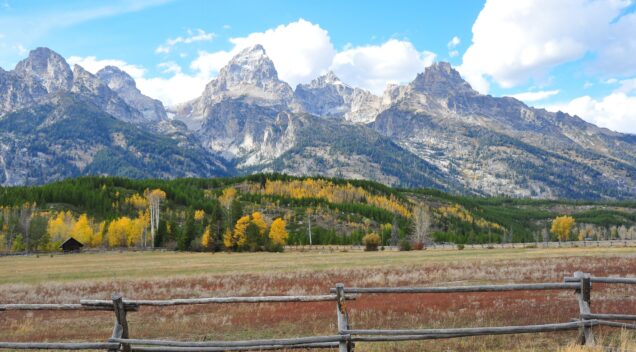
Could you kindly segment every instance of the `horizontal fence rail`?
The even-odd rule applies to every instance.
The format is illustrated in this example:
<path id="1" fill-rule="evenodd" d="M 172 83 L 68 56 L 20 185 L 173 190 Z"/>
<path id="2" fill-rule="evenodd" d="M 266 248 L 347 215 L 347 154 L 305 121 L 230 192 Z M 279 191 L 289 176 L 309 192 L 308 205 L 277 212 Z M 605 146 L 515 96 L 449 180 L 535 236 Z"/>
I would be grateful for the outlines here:
<path id="1" fill-rule="evenodd" d="M 636 330 L 636 324 L 619 321 L 636 321 L 636 315 L 607 313 L 592 313 L 590 309 L 592 283 L 623 284 L 636 284 L 636 278 L 596 277 L 577 271 L 572 277 L 566 277 L 562 283 L 539 283 L 429 287 L 346 287 L 340 283 L 326 295 L 264 296 L 190 298 L 159 300 L 139 300 L 125 299 L 120 295 L 114 293 L 111 300 L 80 300 L 80 304 L 0 304 L 0 311 L 80 310 L 111 311 L 116 315 L 112 336 L 105 342 L 50 343 L 32 342 L 0 342 L 0 349 L 22 350 L 27 349 L 60 350 L 106 350 L 110 352 L 149 351 L 247 351 L 264 350 L 337 348 L 339 352 L 349 352 L 354 350 L 356 342 L 371 343 L 375 342 L 406 341 L 459 338 L 473 336 L 541 333 L 579 330 L 578 338 L 579 344 L 594 345 L 593 327 L 600 326 Z M 535 291 L 540 290 L 573 290 L 579 305 L 579 316 L 571 322 L 516 326 L 471 327 L 424 329 L 352 329 L 349 323 L 349 314 L 344 303 L 348 300 L 354 300 L 362 294 L 397 294 L 466 293 L 518 291 Z M 337 335 L 231 341 L 182 341 L 129 338 L 127 313 L 138 311 L 141 306 L 167 307 L 173 306 L 209 304 L 231 304 L 290 303 L 301 303 L 322 302 L 336 302 Z"/>
<path id="2" fill-rule="evenodd" d="M 361 294 L 363 293 L 372 294 L 382 294 L 391 293 L 395 294 L 402 293 L 412 294 L 421 293 L 456 293 L 479 292 L 525 291 L 536 290 L 570 290 L 579 288 L 579 284 L 575 283 L 539 283 L 535 284 L 519 284 L 497 285 L 458 286 L 446 287 L 377 287 L 369 288 L 347 287 L 343 291 L 347 293 Z M 331 292 L 335 292 L 335 289 L 331 289 Z"/>
<path id="3" fill-rule="evenodd" d="M 287 346 L 302 345 L 317 343 L 339 342 L 347 339 L 347 337 L 342 335 L 331 335 L 329 336 L 319 336 L 295 338 L 275 339 L 246 340 L 242 341 L 207 341 L 197 342 L 179 341 L 161 340 L 139 339 L 109 339 L 109 342 L 113 342 L 133 344 L 146 345 L 177 347 L 250 347 L 266 345 L 285 345 Z"/>
<path id="4" fill-rule="evenodd" d="M 620 284 L 636 284 L 636 278 L 628 278 L 608 277 L 590 277 L 590 281 L 593 283 L 599 283 Z M 563 280 L 566 282 L 578 282 L 581 280 L 575 277 L 567 277 Z"/>
<path id="5" fill-rule="evenodd" d="M 22 343 L 16 342 L 0 342 L 0 349 L 12 349 L 16 350 L 29 349 L 58 350 L 94 350 L 115 349 L 119 347 L 119 343 L 106 343 L 102 342 L 88 343 L 84 342 L 82 343 L 44 343 L 26 342 Z"/>
<path id="6" fill-rule="evenodd" d="M 315 302 L 336 301 L 336 294 L 330 295 L 296 296 L 265 296 L 243 297 L 219 297 L 203 298 L 181 299 L 159 300 L 124 300 L 123 303 L 133 306 L 166 306 L 187 305 L 210 304 L 245 303 L 269 303 L 308 302 Z M 81 306 L 94 307 L 112 307 L 112 302 L 105 300 L 80 300 Z M 353 300 L 357 296 L 349 295 L 344 299 Z"/>
<path id="7" fill-rule="evenodd" d="M 21 310 L 35 311 L 42 310 L 81 310 L 104 311 L 114 311 L 113 303 L 105 300 L 103 305 L 79 304 L 0 304 L 0 311 Z M 137 311 L 139 305 L 127 303 L 124 308 L 128 311 Z"/>

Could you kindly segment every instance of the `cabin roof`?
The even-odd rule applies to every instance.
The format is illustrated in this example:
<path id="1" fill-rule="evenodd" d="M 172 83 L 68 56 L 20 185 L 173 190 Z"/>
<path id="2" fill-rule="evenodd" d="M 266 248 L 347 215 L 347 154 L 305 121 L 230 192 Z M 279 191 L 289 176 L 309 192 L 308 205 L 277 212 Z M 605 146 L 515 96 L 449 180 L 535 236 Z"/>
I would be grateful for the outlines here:
<path id="1" fill-rule="evenodd" d="M 85 246 L 84 245 L 73 237 L 69 237 L 68 239 L 63 242 L 60 246 L 60 248 L 62 248 L 67 245 L 75 245 L 81 247 Z"/>

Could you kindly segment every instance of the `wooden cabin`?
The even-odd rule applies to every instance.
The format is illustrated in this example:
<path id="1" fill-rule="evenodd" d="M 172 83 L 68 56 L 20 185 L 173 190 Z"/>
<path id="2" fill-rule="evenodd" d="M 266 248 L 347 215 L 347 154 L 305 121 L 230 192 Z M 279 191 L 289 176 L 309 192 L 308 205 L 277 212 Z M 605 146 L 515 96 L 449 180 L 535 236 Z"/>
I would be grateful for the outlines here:
<path id="1" fill-rule="evenodd" d="M 72 237 L 70 237 L 60 245 L 60 247 L 65 253 L 74 252 L 80 252 L 81 248 L 84 246 L 83 244 Z"/>

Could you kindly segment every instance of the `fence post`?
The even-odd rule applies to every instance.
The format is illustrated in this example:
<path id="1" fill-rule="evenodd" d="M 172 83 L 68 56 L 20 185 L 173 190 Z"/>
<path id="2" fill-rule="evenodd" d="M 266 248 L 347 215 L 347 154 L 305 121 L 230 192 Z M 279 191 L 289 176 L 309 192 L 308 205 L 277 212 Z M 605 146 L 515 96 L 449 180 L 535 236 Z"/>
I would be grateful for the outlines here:
<path id="1" fill-rule="evenodd" d="M 129 338 L 128 325 L 126 315 L 126 311 L 123 303 L 123 299 L 121 294 L 114 293 L 112 296 L 113 305 L 116 319 L 115 324 L 113 329 L 112 338 Z M 130 344 L 121 344 L 121 351 L 126 352 L 130 352 Z M 115 352 L 118 350 L 111 350 L 110 351 Z"/>
<path id="2" fill-rule="evenodd" d="M 591 306 L 591 283 L 590 274 L 581 272 L 575 272 L 574 277 L 580 279 L 580 288 L 576 289 L 576 294 L 579 305 L 580 315 L 580 321 L 583 321 L 583 315 L 591 314 L 590 304 Z M 578 342 L 582 345 L 590 346 L 594 346 L 594 338 L 591 326 L 582 326 L 579 330 Z"/>
<path id="3" fill-rule="evenodd" d="M 344 284 L 340 283 L 336 283 L 336 299 L 337 305 L 336 309 L 337 315 L 337 323 L 338 333 L 342 335 L 344 330 L 349 330 L 348 316 L 348 312 L 346 310 L 345 303 L 346 301 L 344 289 Z M 339 341 L 339 352 L 349 352 L 353 351 L 351 341 Z"/>

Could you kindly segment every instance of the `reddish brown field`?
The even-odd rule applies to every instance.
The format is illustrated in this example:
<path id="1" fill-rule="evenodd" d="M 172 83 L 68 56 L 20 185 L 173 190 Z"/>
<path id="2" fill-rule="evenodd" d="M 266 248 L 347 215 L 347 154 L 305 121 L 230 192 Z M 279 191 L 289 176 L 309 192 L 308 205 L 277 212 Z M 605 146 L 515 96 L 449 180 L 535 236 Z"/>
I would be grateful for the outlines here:
<path id="1" fill-rule="evenodd" d="M 434 252 L 404 253 L 338 253 L 317 255 L 297 253 L 278 255 L 274 254 L 210 255 L 192 254 L 204 262 L 209 261 L 210 273 L 205 273 L 205 266 L 198 266 L 194 273 L 166 274 L 148 268 L 147 277 L 123 277 L 119 271 L 96 274 L 91 278 L 78 278 L 76 272 L 68 279 L 46 281 L 46 275 L 11 279 L 11 269 L 6 265 L 21 265 L 25 259 L 0 258 L 0 303 L 73 303 L 82 298 L 108 298 L 111 292 L 121 292 L 127 298 L 150 299 L 250 295 L 325 294 L 338 282 L 361 287 L 415 285 L 461 285 L 481 283 L 558 282 L 578 269 L 599 276 L 634 276 L 636 272 L 636 253 L 630 250 L 614 249 L 582 250 L 578 249 L 542 250 L 466 251 L 458 256 L 454 252 L 436 259 Z M 578 306 L 572 291 L 536 291 L 497 293 L 393 295 L 365 295 L 347 303 L 353 328 L 407 328 L 515 325 L 569 321 L 578 315 Z M 205 305 L 162 308 L 142 307 L 139 312 L 129 314 L 131 337 L 194 340 L 236 339 L 305 336 L 335 333 L 335 304 L 320 303 Z M 113 315 L 108 312 L 19 312 L 0 312 L 0 341 L 103 341 L 111 334 Z M 468 338 L 412 343 L 359 344 L 356 351 L 507 351 L 511 350 L 552 351 L 573 341 L 577 332 Z M 636 286 L 593 284 L 592 311 L 636 314 Z M 78 255 L 78 265 L 101 259 L 106 267 L 117 255 Z M 297 268 L 280 268 L 277 263 L 299 259 Z M 217 270 L 216 261 L 227 262 L 226 271 Z M 148 255 L 138 254 L 139 262 L 146 260 Z M 610 330 L 597 330 L 596 334 L 607 335 Z M 351 265 L 351 257 L 358 259 L 359 265 Z M 377 256 L 367 263 L 363 256 Z M 169 254 L 162 254 L 169 260 L 176 260 Z"/>

